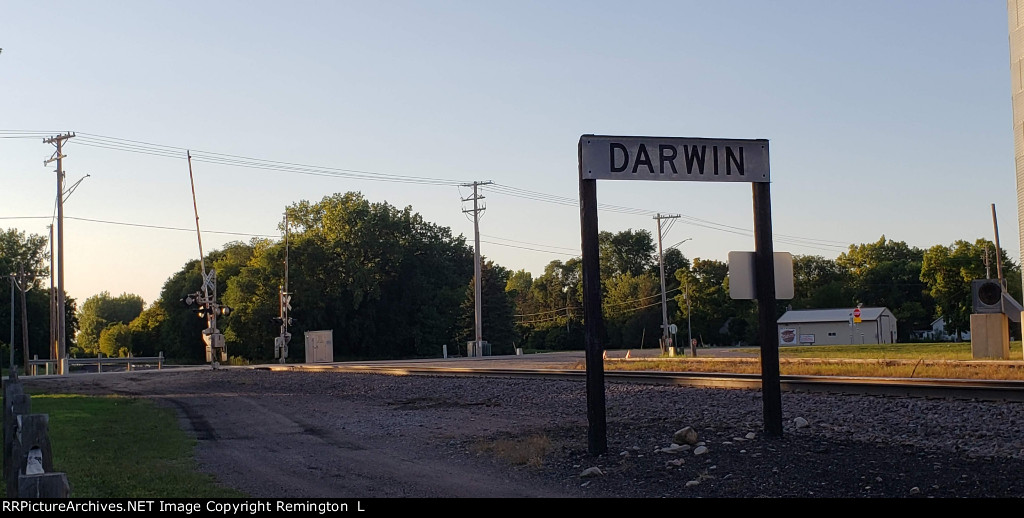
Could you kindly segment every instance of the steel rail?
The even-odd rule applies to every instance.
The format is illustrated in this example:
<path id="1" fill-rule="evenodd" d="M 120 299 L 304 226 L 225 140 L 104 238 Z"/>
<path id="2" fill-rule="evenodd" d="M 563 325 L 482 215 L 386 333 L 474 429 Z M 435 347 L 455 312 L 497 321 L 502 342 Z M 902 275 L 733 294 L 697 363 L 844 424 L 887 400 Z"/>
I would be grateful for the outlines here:
<path id="1" fill-rule="evenodd" d="M 781 390 L 789 392 L 846 394 L 1024 402 L 1024 381 L 1008 380 L 985 380 L 902 378 L 782 375 Z M 578 369 L 535 369 L 448 367 L 386 364 L 375 365 L 358 364 L 288 364 L 255 366 L 251 368 L 270 370 L 322 371 L 409 375 L 487 377 L 508 377 L 583 381 L 586 372 Z M 647 371 L 605 371 L 606 382 L 680 386 L 705 388 L 761 390 L 761 378 L 759 374 Z"/>

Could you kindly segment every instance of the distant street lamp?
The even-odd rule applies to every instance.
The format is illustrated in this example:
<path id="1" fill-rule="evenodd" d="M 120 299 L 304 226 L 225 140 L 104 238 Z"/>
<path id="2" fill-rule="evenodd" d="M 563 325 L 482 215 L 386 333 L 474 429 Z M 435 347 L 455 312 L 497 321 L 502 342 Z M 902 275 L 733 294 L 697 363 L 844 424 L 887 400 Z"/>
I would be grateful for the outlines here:
<path id="1" fill-rule="evenodd" d="M 695 344 L 693 343 L 691 326 L 690 323 L 690 304 L 688 290 L 688 277 L 684 277 L 685 288 L 684 297 L 687 307 L 687 323 L 688 339 L 690 346 L 692 358 L 697 356 Z M 692 237 L 681 240 L 668 248 L 675 248 L 688 241 L 692 240 Z"/>
<path id="2" fill-rule="evenodd" d="M 688 288 L 688 276 L 685 280 L 685 294 L 684 296 L 687 307 L 687 322 L 688 338 L 691 350 L 691 355 L 696 358 L 697 355 L 696 348 L 696 344 L 692 337 L 692 333 L 690 321 L 690 304 Z"/>
<path id="3" fill-rule="evenodd" d="M 567 336 L 568 341 L 568 335 L 570 331 L 570 327 L 569 296 L 568 294 L 569 290 L 569 286 L 565 285 L 561 290 L 565 293 L 566 299 L 566 316 L 567 320 L 566 324 Z"/>
<path id="4" fill-rule="evenodd" d="M 14 363 L 14 306 L 15 300 L 14 296 L 15 278 L 15 273 L 10 273 L 8 277 L 10 285 L 10 337 L 9 346 L 10 352 L 9 369 L 13 369 Z"/>

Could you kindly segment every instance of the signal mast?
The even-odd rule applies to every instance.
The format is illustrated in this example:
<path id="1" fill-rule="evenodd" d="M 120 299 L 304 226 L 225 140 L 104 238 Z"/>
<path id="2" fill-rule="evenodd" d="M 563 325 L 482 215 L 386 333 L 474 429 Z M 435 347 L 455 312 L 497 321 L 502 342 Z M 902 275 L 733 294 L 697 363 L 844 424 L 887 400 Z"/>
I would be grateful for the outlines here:
<path id="1" fill-rule="evenodd" d="M 288 316 L 292 308 L 290 304 L 292 294 L 288 290 L 288 272 L 289 268 L 288 261 L 289 244 L 288 240 L 289 234 L 289 225 L 287 211 L 284 218 L 285 236 L 284 282 L 283 286 L 279 286 L 279 316 L 271 318 L 271 321 L 280 327 L 280 335 L 274 338 L 274 357 L 282 364 L 286 363 L 288 354 L 288 346 L 292 336 L 287 328 L 294 323 L 294 319 Z"/>
<path id="2" fill-rule="evenodd" d="M 201 268 L 203 280 L 202 286 L 199 291 L 187 295 L 180 300 L 187 306 L 195 310 L 197 315 L 207 320 L 207 328 L 202 331 L 202 337 L 205 344 L 205 351 L 206 361 L 211 364 L 212 368 L 216 370 L 221 362 L 227 363 L 226 345 L 224 336 L 217 327 L 217 316 L 228 316 L 233 308 L 217 303 L 217 295 L 216 272 L 211 268 L 207 273 L 202 246 L 190 153 L 188 152 L 189 170 L 195 216 Z"/>

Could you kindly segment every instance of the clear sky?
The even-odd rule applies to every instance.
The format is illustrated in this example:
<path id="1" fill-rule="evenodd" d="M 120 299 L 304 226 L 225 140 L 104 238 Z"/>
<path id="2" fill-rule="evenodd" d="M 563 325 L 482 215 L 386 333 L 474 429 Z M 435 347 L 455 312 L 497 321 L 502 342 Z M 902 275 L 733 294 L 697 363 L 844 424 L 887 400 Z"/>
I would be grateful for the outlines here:
<path id="1" fill-rule="evenodd" d="M 484 255 L 508 268 L 541 273 L 547 262 L 579 255 L 577 143 L 582 133 L 770 140 L 775 250 L 834 258 L 849 246 L 885 237 L 921 247 L 993 236 L 990 204 L 997 204 L 1001 245 L 1019 260 L 1006 3 L 999 1 L 669 1 L 665 2 L 257 1 L 44 2 L 4 0 L 0 13 L 0 226 L 45 235 L 53 213 L 56 184 L 45 136 L 73 130 L 64 163 L 69 185 L 89 174 L 65 203 L 66 288 L 79 302 L 101 291 L 136 293 L 151 304 L 168 277 L 198 255 L 195 232 L 159 228 L 195 229 L 185 149 L 207 152 L 193 167 L 205 251 L 254 235 L 277 236 L 285 205 L 349 190 L 414 211 L 472 240 L 472 224 L 461 211 L 469 190 L 456 184 L 475 180 L 496 182 L 482 189 L 488 208 L 481 222 Z M 683 214 L 666 236 L 666 246 L 692 237 L 679 247 L 686 256 L 725 260 L 730 250 L 753 250 L 750 186 L 682 182 L 598 182 L 599 202 L 616 207 L 599 213 L 601 230 L 655 229 L 654 212 Z M 306 173 L 236 165 L 248 158 L 307 165 Z M 384 181 L 337 175 L 337 169 L 436 180 L 442 182 Z M 234 155 L 229 165 L 210 153 Z"/>

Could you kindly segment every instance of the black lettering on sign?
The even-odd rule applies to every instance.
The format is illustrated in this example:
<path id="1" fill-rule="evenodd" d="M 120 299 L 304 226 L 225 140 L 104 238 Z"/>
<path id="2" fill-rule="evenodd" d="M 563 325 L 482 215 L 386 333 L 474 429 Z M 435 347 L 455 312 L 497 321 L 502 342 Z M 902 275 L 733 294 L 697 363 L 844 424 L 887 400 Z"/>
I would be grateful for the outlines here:
<path id="1" fill-rule="evenodd" d="M 660 169 L 660 174 L 665 174 L 665 166 L 666 161 L 670 167 L 673 174 L 679 174 L 673 161 L 677 158 L 677 149 L 672 145 L 659 145 Z"/>
<path id="2" fill-rule="evenodd" d="M 719 165 L 718 146 L 713 146 L 713 151 L 714 175 L 719 175 Z"/>
<path id="3" fill-rule="evenodd" d="M 629 162 L 629 155 L 627 149 L 623 144 L 611 142 L 609 145 L 609 151 L 610 155 L 609 162 L 611 172 L 622 172 L 626 170 Z M 623 161 L 621 167 L 616 165 L 616 150 L 620 150 L 623 156 Z"/>
<path id="4" fill-rule="evenodd" d="M 735 164 L 739 175 L 744 175 L 744 164 L 743 147 L 739 148 L 738 161 L 736 155 L 732 148 L 727 146 L 726 149 L 726 174 L 731 175 L 731 165 Z"/>
<path id="5" fill-rule="evenodd" d="M 647 150 L 645 144 L 640 143 L 638 148 L 637 157 L 632 169 L 632 173 L 636 174 L 638 169 L 642 164 L 646 166 L 650 174 L 654 174 L 654 170 Z"/>
<path id="6" fill-rule="evenodd" d="M 699 174 L 703 175 L 704 171 L 706 155 L 706 146 L 700 146 L 699 155 L 696 146 L 683 145 L 684 159 L 686 163 L 687 174 L 693 174 L 694 164 L 697 165 Z"/>

